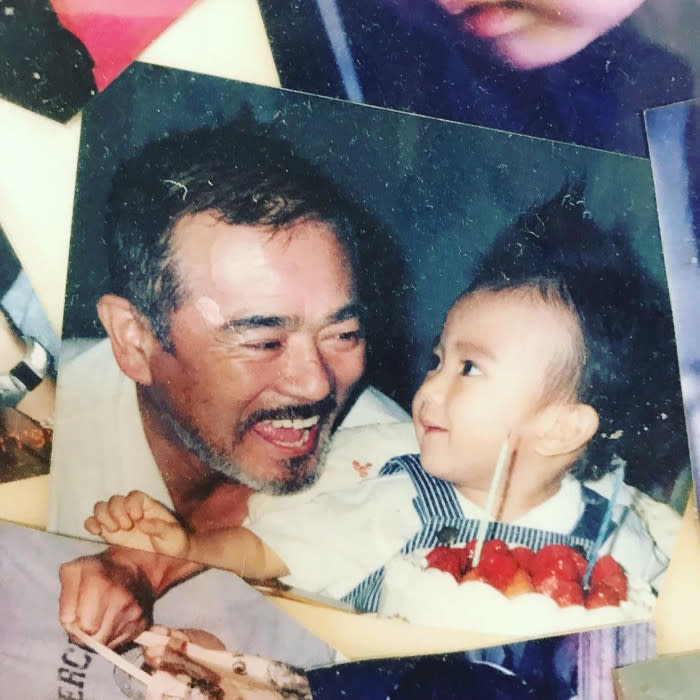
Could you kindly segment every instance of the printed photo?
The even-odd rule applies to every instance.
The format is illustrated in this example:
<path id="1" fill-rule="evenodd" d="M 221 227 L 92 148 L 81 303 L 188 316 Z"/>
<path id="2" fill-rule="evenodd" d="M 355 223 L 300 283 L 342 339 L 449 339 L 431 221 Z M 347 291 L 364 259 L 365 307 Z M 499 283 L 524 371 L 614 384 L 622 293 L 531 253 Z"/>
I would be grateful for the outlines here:
<path id="1" fill-rule="evenodd" d="M 114 650 L 100 645 L 101 631 L 95 619 L 83 618 L 84 633 L 80 628 L 70 636 L 66 629 L 75 629 L 68 608 L 75 602 L 71 597 L 76 558 L 83 557 L 102 565 L 105 572 L 120 554 L 113 548 L 108 556 L 103 545 L 63 537 L 0 522 L 0 589 L 5 613 L 0 638 L 0 675 L 17 698 L 82 698 L 86 700 L 160 699 L 294 698 L 311 700 L 303 670 L 334 662 L 337 653 L 231 573 L 211 570 L 169 589 L 158 601 L 135 642 L 126 645 L 115 639 Z M 93 579 L 94 587 L 80 591 L 98 613 L 98 607 L 116 612 L 125 602 L 119 580 Z M 65 609 L 59 622 L 59 593 Z M 135 608 L 126 608 L 133 624 Z"/>
<path id="2" fill-rule="evenodd" d="M 467 697 L 477 700 L 616 700 L 613 684 L 613 670 L 619 667 L 647 660 L 656 654 L 653 625 L 639 624 L 497 646 L 458 653 L 364 661 L 311 670 L 308 675 L 314 700 L 332 700 L 343 697 L 361 697 L 370 700 L 409 700 L 413 699 Z"/>
<path id="3" fill-rule="evenodd" d="M 259 0 L 282 87 L 604 149 L 643 156 L 647 154 L 642 110 L 696 97 L 700 70 L 700 57 L 694 37 L 700 22 L 700 6 L 696 0 L 529 0 L 525 2 L 482 0 L 297 0 L 282 5 L 274 0 Z"/>
<path id="4" fill-rule="evenodd" d="M 696 497 L 700 495 L 698 488 L 700 481 L 700 333 L 696 300 L 700 298 L 700 100 L 694 100 L 649 111 L 645 115 L 660 227 L 674 318 L 681 374 L 681 381 L 696 490 Z"/>
<path id="5" fill-rule="evenodd" d="M 670 307 L 648 160 L 151 66 L 137 65 L 93 101 L 84 114 L 58 388 L 49 530 L 176 557 L 232 570 L 249 580 L 274 581 L 353 609 L 421 624 L 524 636 L 651 618 L 688 494 L 689 460 Z M 153 595 L 183 574 L 141 556 L 135 567 Z"/>
<path id="6" fill-rule="evenodd" d="M 683 653 L 666 655 L 661 657 L 639 662 L 616 669 L 613 675 L 618 700 L 643 700 L 650 697 L 665 697 L 688 698 L 694 694 L 700 680 L 700 652 L 691 651 Z"/>
<path id="7" fill-rule="evenodd" d="M 66 123 L 85 103 L 110 83 L 161 33 L 192 4 L 193 0 L 149 0 L 148 4 L 137 0 L 113 0 L 107 4 L 100 0 L 0 0 L 0 97 L 55 120 Z"/>
<path id="8" fill-rule="evenodd" d="M 6 236 L 0 227 L 0 483 L 47 474 L 49 469 L 55 401 L 56 361 L 60 347 L 60 342 L 40 305 L 31 284 Z"/>

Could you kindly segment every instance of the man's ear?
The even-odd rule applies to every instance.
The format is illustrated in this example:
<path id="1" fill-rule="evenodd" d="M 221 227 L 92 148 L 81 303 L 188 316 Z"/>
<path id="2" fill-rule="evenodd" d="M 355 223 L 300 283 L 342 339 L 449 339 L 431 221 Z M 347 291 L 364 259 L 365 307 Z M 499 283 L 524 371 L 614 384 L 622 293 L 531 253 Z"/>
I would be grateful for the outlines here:
<path id="1" fill-rule="evenodd" d="M 597 431 L 599 423 L 599 417 L 597 411 L 590 405 L 578 402 L 554 404 L 547 407 L 541 414 L 534 445 L 536 452 L 543 456 L 556 456 L 568 454 L 578 451 L 585 446 Z"/>
<path id="2" fill-rule="evenodd" d="M 111 294 L 101 296 L 97 304 L 98 316 L 109 337 L 114 356 L 122 372 L 134 381 L 143 385 L 150 385 L 152 381 L 150 362 L 152 352 L 158 344 L 152 333 L 148 323 L 129 301 L 122 297 Z"/>

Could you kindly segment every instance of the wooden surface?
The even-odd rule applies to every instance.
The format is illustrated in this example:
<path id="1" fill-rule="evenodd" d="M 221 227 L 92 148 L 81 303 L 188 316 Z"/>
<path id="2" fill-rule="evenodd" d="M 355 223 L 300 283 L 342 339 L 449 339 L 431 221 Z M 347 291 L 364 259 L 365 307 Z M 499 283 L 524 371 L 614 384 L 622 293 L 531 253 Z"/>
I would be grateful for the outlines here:
<path id="1" fill-rule="evenodd" d="M 63 126 L 0 100 L 0 221 L 19 255 L 55 328 L 60 330 L 80 124 L 79 115 Z M 257 5 L 254 0 L 199 0 L 139 57 L 143 61 L 274 86 L 279 84 Z M 277 604 L 352 659 L 471 648 L 501 641 L 497 638 L 470 633 L 427 629 L 387 620 L 348 614 L 289 601 L 274 599 Z M 657 608 L 658 649 L 662 654 L 700 649 L 700 530 L 696 507 L 692 503 L 684 519 L 683 527 Z M 38 478 L 0 485 L 0 517 L 39 528 L 45 521 L 50 477 Z"/>

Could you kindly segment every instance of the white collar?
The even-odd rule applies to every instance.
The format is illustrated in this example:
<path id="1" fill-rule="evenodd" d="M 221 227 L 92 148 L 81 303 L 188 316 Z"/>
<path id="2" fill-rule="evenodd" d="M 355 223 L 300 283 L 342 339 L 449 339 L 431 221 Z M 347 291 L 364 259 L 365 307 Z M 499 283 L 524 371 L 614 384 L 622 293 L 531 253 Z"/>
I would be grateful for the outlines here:
<path id="1" fill-rule="evenodd" d="M 582 513 L 584 505 L 581 493 L 581 485 L 579 481 L 570 475 L 566 475 L 562 481 L 560 488 L 554 495 L 530 510 L 511 524 L 531 528 L 568 533 L 574 528 Z M 457 499 L 466 518 L 479 519 L 483 517 L 484 510 L 456 491 Z"/>

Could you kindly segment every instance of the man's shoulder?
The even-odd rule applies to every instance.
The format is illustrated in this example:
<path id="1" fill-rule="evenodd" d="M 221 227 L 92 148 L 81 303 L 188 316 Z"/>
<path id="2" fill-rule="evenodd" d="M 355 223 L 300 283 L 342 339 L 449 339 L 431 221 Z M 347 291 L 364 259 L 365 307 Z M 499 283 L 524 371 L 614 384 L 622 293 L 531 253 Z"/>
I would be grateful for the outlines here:
<path id="1" fill-rule="evenodd" d="M 417 451 L 417 442 L 412 422 L 384 423 L 338 429 L 334 435 L 328 452 L 325 458 L 322 474 L 316 483 L 306 490 L 287 496 L 272 496 L 264 494 L 253 494 L 249 501 L 249 517 L 254 520 L 271 511 L 282 510 L 305 503 L 325 494 L 346 492 L 356 488 L 365 489 L 363 485 L 368 482 L 387 481 L 383 488 L 391 489 L 391 482 L 409 478 L 407 474 L 376 479 L 382 466 L 395 456 Z"/>
<path id="2" fill-rule="evenodd" d="M 399 404 L 374 387 L 368 385 L 359 395 L 343 420 L 340 427 L 342 429 L 386 423 L 401 423 L 410 421 L 410 416 Z"/>
<path id="3" fill-rule="evenodd" d="M 325 461 L 324 474 L 332 473 L 345 481 L 356 481 L 376 476 L 386 463 L 400 455 L 415 453 L 419 451 L 413 423 L 409 421 L 389 423 L 380 423 L 339 429 L 333 437 L 330 449 Z"/>
<path id="4" fill-rule="evenodd" d="M 56 417 L 51 463 L 52 476 L 48 525 L 50 530 L 74 536 L 86 536 L 82 523 L 91 512 L 95 502 L 137 488 L 168 504 L 167 493 L 152 455 L 143 430 L 134 383 L 122 373 L 114 359 L 109 341 L 99 341 L 70 359 L 64 353 L 59 369 Z"/>

